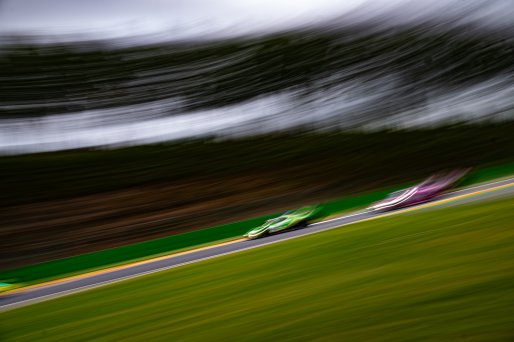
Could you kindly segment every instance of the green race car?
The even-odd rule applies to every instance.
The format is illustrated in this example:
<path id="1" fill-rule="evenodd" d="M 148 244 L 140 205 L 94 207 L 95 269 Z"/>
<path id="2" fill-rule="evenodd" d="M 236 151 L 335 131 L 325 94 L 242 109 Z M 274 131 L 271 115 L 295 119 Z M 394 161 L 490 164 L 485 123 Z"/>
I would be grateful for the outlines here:
<path id="1" fill-rule="evenodd" d="M 254 239 L 288 229 L 297 227 L 299 228 L 306 227 L 317 211 L 316 207 L 310 206 L 291 211 L 287 211 L 278 217 L 266 221 L 264 224 L 249 231 L 244 236 L 250 239 Z"/>

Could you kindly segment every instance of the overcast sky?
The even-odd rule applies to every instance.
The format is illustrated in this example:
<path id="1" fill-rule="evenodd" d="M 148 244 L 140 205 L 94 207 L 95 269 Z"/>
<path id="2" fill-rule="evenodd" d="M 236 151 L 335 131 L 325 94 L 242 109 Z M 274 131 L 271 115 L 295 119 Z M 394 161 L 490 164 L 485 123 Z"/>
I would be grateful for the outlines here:
<path id="1" fill-rule="evenodd" d="M 398 22 L 414 21 L 429 17 L 436 16 L 443 19 L 448 16 L 458 16 L 467 7 L 479 5 L 480 10 L 471 18 L 462 18 L 462 20 L 479 20 L 492 25 L 512 25 L 514 18 L 514 0 L 311 0 L 0 0 L 0 34 L 14 33 L 35 34 L 82 34 L 100 38 L 127 37 L 141 35 L 165 35 L 167 39 L 199 38 L 236 35 L 248 33 L 262 32 L 326 22 L 339 18 L 341 24 L 367 21 L 387 17 Z"/>
<path id="2" fill-rule="evenodd" d="M 4 0 L 0 8 L 0 33 L 12 32 L 50 34 L 86 33 L 107 36 L 125 36 L 160 33 L 164 31 L 168 32 L 174 37 L 192 37 L 204 34 L 215 34 L 221 31 L 229 35 L 232 29 L 240 33 L 289 27 L 312 22 L 318 22 L 346 12 L 365 2 L 367 0 L 347 0 L 343 2 L 339 0 L 220 0 Z"/>

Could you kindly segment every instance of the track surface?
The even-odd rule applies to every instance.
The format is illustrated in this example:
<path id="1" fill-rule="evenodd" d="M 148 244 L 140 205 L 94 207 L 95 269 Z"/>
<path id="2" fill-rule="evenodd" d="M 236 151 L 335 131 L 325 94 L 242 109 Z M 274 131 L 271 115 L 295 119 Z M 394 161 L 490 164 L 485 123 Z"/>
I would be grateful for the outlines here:
<path id="1" fill-rule="evenodd" d="M 103 272 L 89 274 L 76 278 L 60 282 L 49 283 L 4 295 L 0 297 L 0 311 L 6 310 L 78 292 L 135 277 L 207 259 L 285 240 L 322 231 L 365 220 L 374 219 L 379 217 L 395 215 L 416 210 L 428 210 L 432 208 L 504 196 L 514 196 L 514 178 L 512 178 L 456 191 L 445 196 L 436 201 L 392 212 L 382 213 L 357 212 L 353 214 L 313 224 L 304 229 L 291 231 L 255 240 L 239 240 L 235 242 L 212 247 L 157 259 Z"/>

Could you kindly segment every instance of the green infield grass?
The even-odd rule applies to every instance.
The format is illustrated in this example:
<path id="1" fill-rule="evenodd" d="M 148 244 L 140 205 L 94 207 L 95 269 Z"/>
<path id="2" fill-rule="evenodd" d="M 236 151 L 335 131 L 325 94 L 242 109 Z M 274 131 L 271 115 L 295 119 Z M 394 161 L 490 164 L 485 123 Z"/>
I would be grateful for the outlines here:
<path id="1" fill-rule="evenodd" d="M 99 251 L 3 271 L 0 272 L 0 280 L 12 283 L 14 288 L 27 286 L 112 267 L 203 247 L 242 238 L 243 234 L 257 225 L 261 224 L 268 219 L 280 214 L 276 214 L 264 216 L 190 232 Z M 371 203 L 383 198 L 389 193 L 410 185 L 410 183 L 395 187 L 325 202 L 319 205 L 318 220 L 335 217 L 351 210 L 363 208 Z M 475 183 L 490 181 L 499 177 L 503 177 L 514 174 L 514 164 L 507 164 L 494 167 L 480 169 L 472 172 L 464 180 L 463 185 L 471 185 Z"/>
<path id="2" fill-rule="evenodd" d="M 229 340 L 260 341 L 264 340 L 387 341 L 469 341 L 512 341 L 514 337 L 514 203 L 512 198 L 423 211 L 417 211 L 371 220 L 308 236 L 193 264 L 97 289 L 1 313 L 0 318 L 2 340 L 42 341 L 47 340 L 149 340 L 192 341 Z"/>

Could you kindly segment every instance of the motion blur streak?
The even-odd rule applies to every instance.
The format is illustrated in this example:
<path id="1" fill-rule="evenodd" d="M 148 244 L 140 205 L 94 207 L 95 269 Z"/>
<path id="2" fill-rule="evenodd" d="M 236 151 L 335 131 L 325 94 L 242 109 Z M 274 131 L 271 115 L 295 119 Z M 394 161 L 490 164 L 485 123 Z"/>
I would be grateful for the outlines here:
<path id="1" fill-rule="evenodd" d="M 49 14 L 28 24 L 21 15 L 28 2 L 5 1 L 0 10 L 0 154 L 15 154 L 96 146 L 131 145 L 196 137 L 231 137 L 292 129 L 363 129 L 424 127 L 450 123 L 510 120 L 514 118 L 514 8 L 511 1 L 437 1 L 426 4 L 414 1 L 353 1 L 344 6 L 328 0 L 319 2 L 302 1 L 296 10 L 287 2 L 250 2 L 246 9 L 224 1 L 203 7 L 195 0 L 191 4 L 152 2 L 143 6 L 131 1 L 123 2 L 124 10 L 114 12 L 110 29 L 95 8 L 77 3 L 70 7 L 57 0 L 45 0 L 40 5 L 44 15 L 45 2 L 60 13 L 72 15 L 65 20 Z M 123 5 L 118 0 L 104 4 L 113 11 Z M 82 8 L 84 19 L 70 21 Z M 124 31 L 126 21 L 134 24 L 132 29 Z"/>

